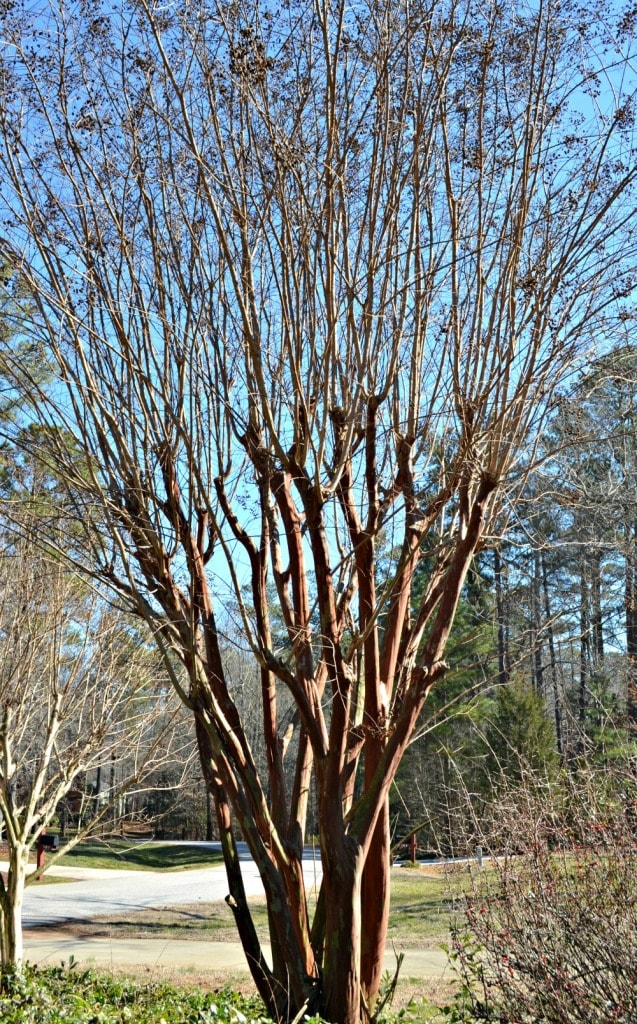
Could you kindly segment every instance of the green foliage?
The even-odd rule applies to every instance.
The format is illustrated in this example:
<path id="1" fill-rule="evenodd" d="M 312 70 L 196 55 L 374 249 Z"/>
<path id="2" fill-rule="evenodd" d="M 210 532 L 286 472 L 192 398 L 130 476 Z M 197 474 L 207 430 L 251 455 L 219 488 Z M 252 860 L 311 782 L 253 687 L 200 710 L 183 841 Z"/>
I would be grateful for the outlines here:
<path id="1" fill-rule="evenodd" d="M 458 696 L 493 678 L 495 674 L 497 663 L 496 636 L 494 621 L 494 603 L 493 584 L 486 555 L 482 552 L 477 554 L 469 570 L 455 616 L 446 657 L 451 670 L 431 696 L 437 708 L 454 701 Z M 413 596 L 414 612 L 426 588 L 432 561 L 425 556 L 417 568 Z"/>
<path id="2" fill-rule="evenodd" d="M 391 807 L 397 836 L 402 837 L 413 829 L 415 822 L 428 821 L 428 826 L 419 836 L 419 849 L 452 852 L 452 838 L 449 834 L 446 808 L 449 791 L 454 785 L 456 772 L 469 771 L 474 779 L 486 755 L 479 736 L 484 725 L 483 715 L 490 706 L 480 694 L 497 675 L 497 651 L 493 584 L 487 555 L 479 553 L 468 574 L 453 624 L 446 658 L 450 669 L 432 691 L 427 700 L 424 720 L 419 737 L 411 746 L 398 772 Z M 414 610 L 427 581 L 430 564 L 425 556 L 417 569 L 414 593 Z"/>
<path id="3" fill-rule="evenodd" d="M 437 1006 L 426 998 L 412 1000 L 395 1012 L 384 1010 L 378 1014 L 370 1017 L 371 1024 L 471 1024 L 472 1019 L 464 1008 L 464 1001 L 461 997 L 449 1004 L 441 1007 Z M 312 1017 L 303 1017 L 303 1024 L 325 1024 L 324 1019 L 317 1015 Z"/>
<path id="4" fill-rule="evenodd" d="M 259 998 L 241 996 L 226 987 L 213 993 L 204 993 L 196 989 L 182 989 L 164 984 L 139 984 L 133 980 L 104 975 L 91 971 L 78 971 L 71 960 L 69 966 L 42 968 L 26 965 L 20 974 L 6 972 L 0 975 L 0 1019 L 3 1024 L 268 1024 Z M 380 1024 L 469 1024 L 469 1018 L 464 1014 L 461 997 L 451 1005 L 439 1008 L 425 999 L 412 1001 L 395 1013 L 385 1009 L 375 1020 Z M 325 1024 L 320 1017 L 304 1017 L 304 1024 Z"/>
<path id="5" fill-rule="evenodd" d="M 601 764 L 615 760 L 622 762 L 634 752 L 634 741 L 626 722 L 626 698 L 618 686 L 617 678 L 626 673 L 624 668 L 617 661 L 607 669 L 601 667 L 591 673 L 588 686 L 588 699 L 585 713 L 584 728 L 586 743 L 586 753 L 588 758 Z"/>
<path id="6" fill-rule="evenodd" d="M 484 748 L 483 768 L 486 785 L 498 789 L 498 777 L 505 773 L 508 780 L 519 779 L 523 771 L 546 772 L 557 768 L 558 762 L 553 725 L 547 714 L 545 700 L 522 678 L 516 678 L 505 685 L 496 687 L 484 701 L 479 717 L 482 723 L 481 738 Z"/>
<path id="7" fill-rule="evenodd" d="M 162 984 L 140 985 L 134 982 L 88 971 L 79 972 L 62 967 L 42 969 L 28 965 L 19 973 L 4 973 L 0 979 L 0 1020 L 5 1024 L 245 1024 L 263 1021 L 263 1007 L 258 999 L 241 997 L 227 988 L 209 995 L 197 990 L 186 991 Z"/>
<path id="8" fill-rule="evenodd" d="M 471 1024 L 474 1019 L 469 1014 L 469 1000 L 463 987 L 450 1003 L 438 1007 L 426 998 L 414 999 L 395 1013 L 381 1016 L 378 1020 L 380 1024 Z"/>
<path id="9" fill-rule="evenodd" d="M 518 677 L 503 685 L 498 685 L 458 700 L 446 719 L 413 745 L 398 774 L 396 787 L 403 803 L 394 799 L 393 808 L 398 820 L 397 831 L 402 835 L 419 816 L 428 823 L 419 842 L 420 849 L 434 849 L 445 853 L 464 854 L 472 851 L 462 843 L 456 824 L 463 816 L 467 799 L 472 803 L 474 811 L 480 812 L 497 799 L 502 786 L 519 779 L 527 772 L 549 777 L 560 768 L 553 724 L 548 715 L 544 698 L 534 690 L 524 678 Z"/>

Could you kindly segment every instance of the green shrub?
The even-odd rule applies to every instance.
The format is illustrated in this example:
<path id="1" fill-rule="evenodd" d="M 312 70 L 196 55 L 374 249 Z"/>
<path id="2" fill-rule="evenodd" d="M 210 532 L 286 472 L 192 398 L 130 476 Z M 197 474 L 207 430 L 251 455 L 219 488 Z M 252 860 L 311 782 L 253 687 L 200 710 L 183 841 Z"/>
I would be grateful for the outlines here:
<path id="1" fill-rule="evenodd" d="M 198 990 L 183 990 L 163 984 L 140 984 L 134 981 L 61 966 L 43 969 L 26 965 L 20 973 L 5 973 L 0 976 L 0 1021 L 4 1024 L 245 1024 L 264 1021 L 263 1007 L 259 999 L 246 999 L 227 989 L 212 993 L 203 993 Z"/>

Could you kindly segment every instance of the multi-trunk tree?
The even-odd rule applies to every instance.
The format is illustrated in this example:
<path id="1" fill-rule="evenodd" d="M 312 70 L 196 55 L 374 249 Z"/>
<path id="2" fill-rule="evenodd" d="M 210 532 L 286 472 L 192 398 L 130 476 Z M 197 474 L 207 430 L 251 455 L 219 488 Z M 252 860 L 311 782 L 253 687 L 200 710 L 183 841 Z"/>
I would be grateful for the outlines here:
<path id="1" fill-rule="evenodd" d="M 173 7 L 126 0 L 120 5 L 17 2 L 3 11 L 0 111 L 1 254 L 31 302 L 18 328 L 47 347 L 56 381 L 43 387 L 9 350 L 5 367 L 50 432 L 37 450 L 68 483 L 69 556 L 79 561 L 149 623 L 182 698 L 193 714 L 204 771 L 215 801 L 235 917 L 255 981 L 271 1013 L 285 1019 L 310 1006 L 340 1024 L 354 1024 L 378 994 L 386 932 L 389 879 L 388 791 L 430 692 L 445 673 L 445 649 L 467 572 L 503 500 L 510 508 L 524 480 L 516 474 L 521 451 L 527 468 L 552 395 L 577 353 L 621 322 L 621 281 L 635 253 L 630 64 L 630 20 L 597 8 L 584 19 L 566 4 L 518 4 L 289 1 L 281 4 L 195 2 Z M 264 773 L 259 772 L 226 668 L 227 635 L 238 636 L 259 665 Z M 267 963 L 246 904 L 234 842 L 234 822 L 248 842 L 266 891 L 272 954 Z M 301 861 L 311 787 L 316 791 L 323 883 L 313 922 L 309 916 Z M 415 573 L 424 550 L 429 572 L 413 601 Z"/>

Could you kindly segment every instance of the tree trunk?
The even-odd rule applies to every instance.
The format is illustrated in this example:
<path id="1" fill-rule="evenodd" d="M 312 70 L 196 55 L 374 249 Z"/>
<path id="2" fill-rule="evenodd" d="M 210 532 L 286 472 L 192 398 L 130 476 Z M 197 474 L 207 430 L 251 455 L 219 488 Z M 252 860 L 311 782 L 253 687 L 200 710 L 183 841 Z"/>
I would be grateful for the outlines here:
<path id="1" fill-rule="evenodd" d="M 213 840 L 213 831 L 212 808 L 212 802 L 210 790 L 208 786 L 206 786 L 206 841 L 209 842 Z"/>
<path id="2" fill-rule="evenodd" d="M 29 853 L 28 845 L 17 843 L 9 846 L 9 864 L 8 877 L 1 896 L 2 937 L 1 960 L 3 968 L 9 965 L 20 968 L 23 957 L 22 908 Z"/>
<path id="3" fill-rule="evenodd" d="M 594 550 L 591 555 L 591 627 L 594 665 L 598 668 L 602 666 L 604 658 L 603 625 L 601 599 L 601 555 L 599 550 Z"/>
<path id="4" fill-rule="evenodd" d="M 545 554 L 542 550 L 541 557 L 542 587 L 543 591 L 545 621 L 548 640 L 551 671 L 557 751 L 562 761 L 564 752 L 562 717 L 562 706 L 559 685 L 558 670 L 553 623 L 551 612 L 548 582 L 548 574 Z"/>
<path id="5" fill-rule="evenodd" d="M 196 716 L 195 723 L 201 767 L 205 781 L 214 801 L 223 856 L 229 889 L 226 901 L 232 911 L 239 936 L 254 983 L 270 1014 L 276 1020 L 286 1015 L 282 1009 L 276 979 L 264 957 L 247 902 L 239 858 L 231 826 L 231 814 L 223 785 L 216 772 L 207 734 L 200 720 Z"/>
<path id="6" fill-rule="evenodd" d="M 361 980 L 363 996 L 371 1012 L 378 995 L 383 971 L 383 963 L 389 915 L 390 881 L 390 827 L 388 802 L 386 802 L 380 813 L 363 870 L 361 893 L 362 907 Z"/>
<path id="7" fill-rule="evenodd" d="M 625 598 L 626 649 L 627 655 L 627 726 L 633 735 L 637 732 L 637 521 L 633 521 L 626 529 Z"/>
<path id="8" fill-rule="evenodd" d="M 338 843 L 330 842 L 329 827 L 323 837 L 322 853 L 324 866 L 323 886 L 325 891 L 326 939 L 324 960 L 322 1013 L 326 1020 L 346 1024 L 359 1024 L 361 1007 L 361 893 L 363 860 L 361 847 L 347 834 Z"/>
<path id="9" fill-rule="evenodd" d="M 590 660 L 590 623 L 587 572 L 587 564 L 583 553 L 580 559 L 580 657 L 578 719 L 580 730 L 580 744 L 585 748 L 585 736 L 586 714 L 588 702 L 588 683 Z"/>
<path id="10" fill-rule="evenodd" d="M 109 782 L 109 794 L 113 793 L 115 789 L 115 756 L 111 754 L 111 760 Z M 111 815 L 112 821 L 115 822 L 117 818 L 119 809 L 116 802 L 112 805 Z"/>
<path id="11" fill-rule="evenodd" d="M 496 605 L 497 623 L 498 669 L 498 681 L 500 685 L 505 685 L 509 678 L 509 661 L 507 627 L 505 612 L 503 585 L 503 575 L 502 562 L 499 548 L 495 547 L 494 552 L 494 570 Z"/>
<path id="12" fill-rule="evenodd" d="M 536 549 L 534 553 L 533 566 L 533 575 L 531 583 L 531 608 L 532 620 L 531 633 L 533 649 L 532 657 L 534 690 L 539 694 L 545 697 L 544 678 L 541 639 L 542 633 L 540 587 L 540 553 Z"/>

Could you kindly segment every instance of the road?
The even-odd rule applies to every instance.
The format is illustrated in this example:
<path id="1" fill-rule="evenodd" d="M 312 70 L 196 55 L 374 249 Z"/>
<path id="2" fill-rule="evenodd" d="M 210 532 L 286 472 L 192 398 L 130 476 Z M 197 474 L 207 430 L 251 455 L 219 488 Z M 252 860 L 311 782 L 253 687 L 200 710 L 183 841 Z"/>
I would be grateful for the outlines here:
<path id="1" fill-rule="evenodd" d="M 77 879 L 60 884 L 26 888 L 23 910 L 23 926 L 25 930 L 68 924 L 74 921 L 90 921 L 99 916 L 127 913 L 152 907 L 222 901 L 229 892 L 224 867 L 217 864 L 209 867 L 175 871 L 146 871 L 94 869 L 70 867 L 53 867 L 50 876 Z M 262 894 L 263 890 L 256 866 L 249 856 L 244 844 L 238 844 L 247 896 Z M 320 881 L 321 865 L 317 855 L 315 861 L 312 849 L 308 847 L 304 856 L 304 870 L 308 887 Z M 220 844 L 205 844 L 218 851 Z"/>

